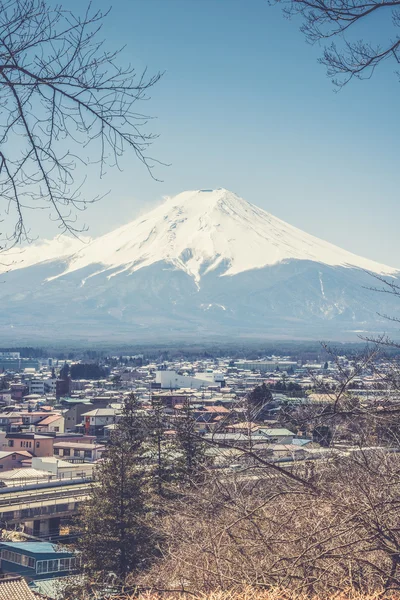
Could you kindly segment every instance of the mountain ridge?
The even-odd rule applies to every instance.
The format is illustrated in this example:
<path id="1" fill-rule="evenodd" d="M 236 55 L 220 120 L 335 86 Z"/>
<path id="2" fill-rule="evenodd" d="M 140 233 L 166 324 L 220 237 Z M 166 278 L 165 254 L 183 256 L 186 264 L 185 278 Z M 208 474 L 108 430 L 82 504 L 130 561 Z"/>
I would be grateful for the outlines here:
<path id="1" fill-rule="evenodd" d="M 201 190 L 187 191 L 166 199 L 160 206 L 100 237 L 86 241 L 81 247 L 71 241 L 74 250 L 68 254 L 65 248 L 59 256 L 52 252 L 49 261 L 63 257 L 70 264 L 63 274 L 86 267 L 96 262 L 108 268 L 124 266 L 130 273 L 165 259 L 200 281 L 202 275 L 217 268 L 223 262 L 229 265 L 221 275 L 233 275 L 244 271 L 275 264 L 288 259 L 311 260 L 334 266 L 353 266 L 381 274 L 394 274 L 398 269 L 364 258 L 322 240 L 286 223 L 224 188 L 213 190 Z M 30 247 L 24 251 L 29 259 Z M 51 243 L 47 243 L 51 253 Z M 23 261 L 19 268 L 24 268 Z"/>
<path id="2" fill-rule="evenodd" d="M 117 339 L 121 341 L 148 339 L 182 339 L 219 337 L 286 339 L 355 339 L 360 332 L 376 334 L 388 330 L 388 322 L 377 314 L 396 314 L 396 301 L 388 295 L 368 292 L 372 282 L 369 273 L 397 279 L 398 270 L 350 253 L 287 224 L 222 187 L 217 190 L 196 190 L 178 194 L 142 216 L 105 235 L 90 241 L 71 253 L 61 244 L 60 255 L 44 243 L 42 258 L 49 257 L 14 269 L 2 276 L 6 284 L 0 288 L 0 335 L 26 339 L 36 336 L 54 338 Z"/>

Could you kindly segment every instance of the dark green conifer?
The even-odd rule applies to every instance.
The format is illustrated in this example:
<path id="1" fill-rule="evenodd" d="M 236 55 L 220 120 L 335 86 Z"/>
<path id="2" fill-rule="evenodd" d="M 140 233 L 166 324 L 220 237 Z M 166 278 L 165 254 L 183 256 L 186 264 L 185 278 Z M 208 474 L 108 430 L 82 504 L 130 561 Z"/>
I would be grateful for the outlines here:
<path id="1" fill-rule="evenodd" d="M 149 522 L 149 475 L 144 458 L 146 433 L 140 414 L 140 407 L 132 394 L 125 401 L 122 417 L 112 437 L 110 445 L 101 462 L 96 469 L 96 479 L 92 487 L 90 499 L 83 505 L 80 516 L 80 526 L 82 533 L 79 543 L 85 569 L 89 572 L 95 572 L 105 575 L 111 572 L 116 574 L 123 581 L 128 574 L 137 572 L 146 566 L 154 552 L 153 534 Z"/>

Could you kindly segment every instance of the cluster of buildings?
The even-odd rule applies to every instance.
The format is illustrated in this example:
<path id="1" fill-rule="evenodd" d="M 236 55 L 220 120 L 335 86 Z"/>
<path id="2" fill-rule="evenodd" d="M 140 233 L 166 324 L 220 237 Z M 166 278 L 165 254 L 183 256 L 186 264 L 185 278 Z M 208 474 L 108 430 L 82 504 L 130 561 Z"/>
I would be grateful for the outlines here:
<path id="1" fill-rule="evenodd" d="M 65 519 L 76 510 L 75 497 L 65 500 L 67 492 L 55 486 L 66 485 L 65 490 L 81 481 L 80 489 L 90 481 L 96 464 L 101 460 L 113 431 L 119 425 L 125 397 L 133 392 L 144 410 L 151 411 L 155 401 L 161 406 L 164 417 L 172 426 L 189 406 L 197 431 L 203 438 L 216 467 L 234 470 L 242 469 L 246 449 L 251 446 L 273 461 L 293 461 L 318 458 L 324 450 L 310 431 L 287 427 L 279 418 L 282 404 L 324 403 L 324 395 L 316 392 L 315 381 L 319 378 L 327 386 L 334 385 L 338 366 L 329 362 L 314 362 L 309 364 L 286 357 L 269 357 L 263 360 L 240 360 L 220 359 L 178 360 L 167 362 L 134 361 L 129 357 L 113 357 L 102 366 L 100 379 L 75 379 L 72 374 L 77 371 L 71 361 L 59 363 L 53 359 L 29 361 L 14 353 L 0 353 L 0 519 L 19 534 L 21 539 L 0 541 L 0 598 L 2 586 L 25 586 L 29 593 L 42 594 L 42 598 L 53 598 L 55 581 L 75 570 L 77 565 L 73 552 L 59 546 Z M 246 399 L 250 391 L 263 385 L 271 392 L 250 413 Z M 39 503 L 29 499 L 18 506 L 13 490 L 35 495 L 46 500 Z M 360 388 L 373 387 L 373 375 L 367 372 L 361 377 Z M 55 527 L 57 544 L 51 543 L 51 526 Z M 16 502 L 15 510 L 3 508 L 7 502 Z M 342 356 L 341 365 L 345 367 L 351 364 Z"/>
<path id="2" fill-rule="evenodd" d="M 125 396 L 133 392 L 144 408 L 150 409 L 152 400 L 157 399 L 163 404 L 166 417 L 177 415 L 183 407 L 190 405 L 196 421 L 196 429 L 208 439 L 223 435 L 227 441 L 241 445 L 250 434 L 261 441 L 268 439 L 270 449 L 278 456 L 290 451 L 299 456 L 299 444 L 304 451 L 306 444 L 304 438 L 300 441 L 296 431 L 287 433 L 280 425 L 276 417 L 281 401 L 299 403 L 311 398 L 310 391 L 313 385 L 310 369 L 328 379 L 335 367 L 328 363 L 303 364 L 288 357 L 270 357 L 264 360 L 236 361 L 226 359 L 178 360 L 168 363 L 133 364 L 128 356 L 104 365 L 102 372 L 108 374 L 102 379 L 72 379 L 71 374 L 74 367 L 71 361 L 58 363 L 52 357 L 36 362 L 36 366 L 27 367 L 17 353 L 3 353 L 0 357 L 0 443 L 0 485 L 9 485 L 13 481 L 63 476 L 64 473 L 90 473 L 95 463 L 101 459 L 113 430 L 118 425 Z M 248 429 L 243 400 L 250 391 L 264 382 L 272 391 L 273 398 Z M 236 423 L 225 423 L 226 419 L 233 411 L 236 415 Z"/>

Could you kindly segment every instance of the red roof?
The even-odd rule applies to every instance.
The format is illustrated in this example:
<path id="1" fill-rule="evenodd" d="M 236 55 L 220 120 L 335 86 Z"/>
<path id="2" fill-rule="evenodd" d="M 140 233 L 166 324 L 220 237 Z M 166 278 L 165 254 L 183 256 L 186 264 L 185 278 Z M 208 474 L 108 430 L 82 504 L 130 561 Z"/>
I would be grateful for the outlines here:
<path id="1" fill-rule="evenodd" d="M 54 414 L 56 415 L 50 415 L 46 417 L 37 423 L 36 422 L 36 426 L 49 425 L 54 422 L 60 419 L 62 415 L 58 414 Z"/>

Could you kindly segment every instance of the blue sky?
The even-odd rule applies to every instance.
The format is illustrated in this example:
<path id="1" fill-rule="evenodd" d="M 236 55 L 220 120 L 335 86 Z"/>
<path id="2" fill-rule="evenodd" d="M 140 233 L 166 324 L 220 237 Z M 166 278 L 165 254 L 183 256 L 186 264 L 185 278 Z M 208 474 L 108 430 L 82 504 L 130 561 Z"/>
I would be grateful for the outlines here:
<path id="1" fill-rule="evenodd" d="M 90 171 L 90 192 L 113 190 L 108 198 L 90 207 L 83 217 L 90 224 L 90 234 L 99 235 L 131 219 L 159 202 L 162 197 L 188 189 L 225 187 L 290 223 L 349 250 L 394 266 L 400 266 L 400 243 L 398 234 L 400 173 L 398 149 L 400 126 L 398 115 L 400 84 L 389 62 L 369 81 L 355 81 L 337 94 L 318 61 L 322 49 L 308 45 L 299 30 L 299 22 L 286 20 L 278 6 L 272 7 L 264 0 L 116 0 L 103 30 L 109 46 L 127 44 L 123 56 L 140 70 L 146 66 L 150 72 L 165 71 L 163 78 L 152 91 L 152 98 L 141 109 L 156 117 L 149 128 L 160 135 L 151 152 L 159 160 L 170 163 L 169 167 L 158 167 L 155 173 L 162 182 L 152 181 L 143 167 L 128 154 L 122 161 L 123 171 L 110 170 L 102 182 Z M 46 219 L 35 224 L 40 235 L 51 235 L 53 231 Z M 69 0 L 68 7 L 80 11 L 81 2 Z M 95 5 L 107 7 L 107 2 L 96 0 Z"/>

